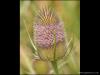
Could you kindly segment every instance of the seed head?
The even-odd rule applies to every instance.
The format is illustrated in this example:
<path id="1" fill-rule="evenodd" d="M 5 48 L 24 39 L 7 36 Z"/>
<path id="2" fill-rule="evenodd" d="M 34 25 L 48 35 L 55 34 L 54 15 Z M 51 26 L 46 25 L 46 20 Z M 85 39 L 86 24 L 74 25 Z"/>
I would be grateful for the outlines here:
<path id="1" fill-rule="evenodd" d="M 61 22 L 60 20 L 57 15 L 56 15 L 52 9 L 48 8 L 42 8 L 44 9 L 40 10 L 36 17 L 34 25 L 33 24 L 34 30 L 34 40 L 37 46 L 44 48 L 46 48 L 50 47 L 54 45 L 55 42 L 56 44 L 60 42 L 64 41 L 64 33 L 62 20 Z M 54 37 L 56 40 L 54 43 L 54 39 Z M 54 36 L 55 33 L 55 37 Z"/>

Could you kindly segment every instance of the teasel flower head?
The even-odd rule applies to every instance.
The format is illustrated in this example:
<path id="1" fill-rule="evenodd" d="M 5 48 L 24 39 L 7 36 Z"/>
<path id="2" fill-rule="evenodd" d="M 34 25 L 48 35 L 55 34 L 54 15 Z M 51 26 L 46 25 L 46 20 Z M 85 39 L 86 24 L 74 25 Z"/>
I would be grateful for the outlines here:
<path id="1" fill-rule="evenodd" d="M 33 38 L 35 39 L 33 39 L 38 49 L 39 53 L 39 54 L 42 59 L 51 60 L 51 61 L 56 59 L 56 60 L 64 55 L 65 53 L 66 48 L 65 47 L 65 38 L 64 29 L 64 25 L 63 23 L 55 13 L 53 10 L 53 9 L 45 7 L 45 8 L 40 9 L 39 13 L 36 15 L 33 27 L 34 33 Z"/>

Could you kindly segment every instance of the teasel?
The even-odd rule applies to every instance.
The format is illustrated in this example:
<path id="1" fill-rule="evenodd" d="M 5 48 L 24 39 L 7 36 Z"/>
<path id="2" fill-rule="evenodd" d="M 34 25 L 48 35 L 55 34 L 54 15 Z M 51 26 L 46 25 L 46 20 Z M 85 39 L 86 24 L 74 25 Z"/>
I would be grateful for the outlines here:
<path id="1" fill-rule="evenodd" d="M 33 40 L 37 48 L 39 56 L 42 60 L 47 60 L 52 61 L 57 60 L 61 58 L 65 55 L 66 51 L 66 43 L 65 36 L 64 25 L 62 21 L 60 19 L 51 8 L 47 7 L 43 7 L 42 9 L 39 9 L 39 11 L 36 16 L 35 19 L 33 27 L 34 32 L 33 30 Z"/>

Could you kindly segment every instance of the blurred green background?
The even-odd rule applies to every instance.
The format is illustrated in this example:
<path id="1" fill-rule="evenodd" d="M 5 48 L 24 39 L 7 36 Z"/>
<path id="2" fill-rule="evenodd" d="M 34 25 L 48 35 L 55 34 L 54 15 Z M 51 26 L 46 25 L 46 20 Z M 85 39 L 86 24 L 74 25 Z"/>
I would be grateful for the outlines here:
<path id="1" fill-rule="evenodd" d="M 53 71 L 53 70 L 49 62 L 48 61 L 44 61 L 37 59 L 33 56 L 34 50 L 34 49 L 31 44 L 25 28 L 25 24 L 26 25 L 32 39 L 33 35 L 33 27 L 34 17 L 36 13 L 41 6 L 46 4 L 47 5 L 51 6 L 56 12 L 57 13 L 64 23 L 66 33 L 68 38 L 71 38 L 71 35 L 73 35 L 73 46 L 71 54 L 70 53 L 69 57 L 64 57 L 63 59 L 59 60 L 58 65 L 59 68 L 60 66 L 59 73 L 62 74 L 79 74 L 80 70 L 80 1 L 78 0 L 74 1 L 76 0 L 60 1 L 40 1 L 20 0 L 20 74 L 47 74 L 51 73 L 52 75 Z M 22 21 L 25 20 L 25 22 Z"/>

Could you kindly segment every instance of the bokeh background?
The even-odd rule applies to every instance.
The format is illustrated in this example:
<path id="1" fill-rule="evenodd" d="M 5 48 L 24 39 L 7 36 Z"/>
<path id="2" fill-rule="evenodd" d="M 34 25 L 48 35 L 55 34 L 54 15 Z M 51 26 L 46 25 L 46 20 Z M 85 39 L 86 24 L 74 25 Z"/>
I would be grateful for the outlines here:
<path id="1" fill-rule="evenodd" d="M 53 74 L 53 67 L 52 69 L 50 62 L 48 61 L 44 61 L 36 58 L 36 56 L 35 58 L 33 54 L 34 52 L 34 48 L 33 48 L 28 36 L 27 33 L 25 26 L 25 24 L 27 28 L 29 33 L 30 33 L 31 38 L 32 40 L 33 32 L 32 34 L 33 30 L 33 26 L 32 28 L 34 21 L 34 17 L 36 13 L 38 10 L 39 7 L 40 9 L 42 5 L 48 5 L 52 7 L 60 18 L 61 18 L 64 23 L 65 30 L 67 35 L 67 39 L 68 38 L 70 39 L 72 36 L 73 38 L 74 39 L 72 43 L 73 43 L 73 47 L 71 52 L 69 56 L 67 57 L 62 58 L 64 59 L 59 60 L 58 65 L 59 69 L 59 73 L 62 74 L 79 74 L 80 70 L 80 2 L 79 0 L 75 0 L 61 1 L 60 0 L 56 1 L 37 1 L 39 0 L 35 1 L 25 0 L 20 0 L 20 74 Z"/>

